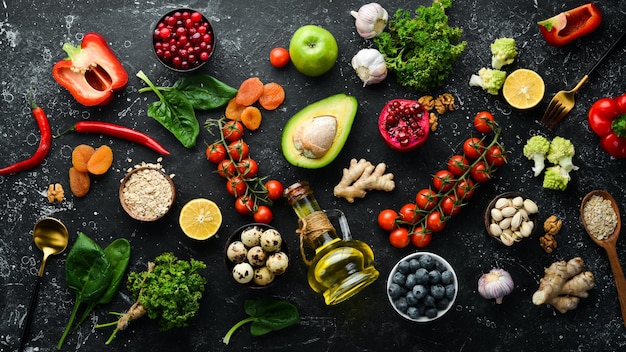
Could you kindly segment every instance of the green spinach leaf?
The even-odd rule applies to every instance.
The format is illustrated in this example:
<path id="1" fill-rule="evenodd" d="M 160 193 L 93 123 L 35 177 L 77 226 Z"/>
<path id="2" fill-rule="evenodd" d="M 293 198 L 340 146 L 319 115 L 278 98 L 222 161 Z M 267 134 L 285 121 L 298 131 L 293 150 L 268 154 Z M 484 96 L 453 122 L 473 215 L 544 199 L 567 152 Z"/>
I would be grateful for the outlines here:
<path id="1" fill-rule="evenodd" d="M 201 110 L 209 110 L 221 107 L 227 104 L 229 100 L 233 98 L 238 90 L 230 86 L 209 75 L 203 74 L 196 75 L 186 76 L 178 80 L 171 88 L 165 87 L 159 87 L 160 90 L 173 89 L 180 91 L 189 101 L 193 105 L 194 109 Z"/>
<path id="2" fill-rule="evenodd" d="M 231 328 L 223 338 L 223 343 L 228 344 L 232 336 L 237 329 L 247 323 L 251 322 L 250 331 L 253 336 L 260 336 L 268 333 L 272 331 L 280 330 L 299 323 L 300 317 L 297 307 L 288 302 L 272 299 L 260 299 L 258 300 L 246 300 L 244 304 L 244 310 L 250 316 L 240 321 Z"/>

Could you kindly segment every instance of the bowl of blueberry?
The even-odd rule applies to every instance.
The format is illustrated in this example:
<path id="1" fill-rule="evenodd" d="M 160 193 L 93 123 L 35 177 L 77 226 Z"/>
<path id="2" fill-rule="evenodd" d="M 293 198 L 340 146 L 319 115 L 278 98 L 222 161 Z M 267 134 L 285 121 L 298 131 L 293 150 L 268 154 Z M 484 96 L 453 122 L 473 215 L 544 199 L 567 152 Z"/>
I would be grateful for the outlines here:
<path id="1" fill-rule="evenodd" d="M 387 294 L 390 302 L 395 311 L 406 319 L 417 322 L 429 322 L 439 318 L 448 312 L 453 305 L 457 296 L 458 284 L 456 273 L 450 264 L 440 256 L 429 252 L 416 252 L 401 259 L 392 269 L 387 281 Z"/>
<path id="2" fill-rule="evenodd" d="M 168 68 L 178 72 L 189 72 L 197 69 L 205 64 L 213 54 L 215 46 L 215 34 L 211 25 L 207 18 L 199 12 L 191 9 L 176 9 L 166 14 L 158 21 L 154 27 L 152 36 L 154 53 L 159 61 Z"/>

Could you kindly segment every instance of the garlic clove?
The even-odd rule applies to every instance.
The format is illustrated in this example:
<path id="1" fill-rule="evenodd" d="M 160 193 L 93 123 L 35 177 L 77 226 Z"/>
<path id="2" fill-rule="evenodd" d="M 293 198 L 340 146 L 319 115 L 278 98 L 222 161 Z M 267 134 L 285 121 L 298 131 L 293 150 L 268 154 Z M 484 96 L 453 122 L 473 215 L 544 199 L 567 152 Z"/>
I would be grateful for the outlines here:
<path id="1" fill-rule="evenodd" d="M 384 31 L 388 21 L 388 13 L 379 3 L 370 3 L 364 5 L 359 8 L 358 12 L 354 11 L 351 11 L 351 15 L 355 18 L 355 27 L 360 36 L 367 40 L 377 36 Z"/>
<path id="2" fill-rule="evenodd" d="M 387 67 L 383 55 L 378 50 L 371 48 L 367 49 L 362 49 L 351 59 L 351 64 L 359 77 L 363 82 L 365 86 L 382 82 L 387 76 Z"/>

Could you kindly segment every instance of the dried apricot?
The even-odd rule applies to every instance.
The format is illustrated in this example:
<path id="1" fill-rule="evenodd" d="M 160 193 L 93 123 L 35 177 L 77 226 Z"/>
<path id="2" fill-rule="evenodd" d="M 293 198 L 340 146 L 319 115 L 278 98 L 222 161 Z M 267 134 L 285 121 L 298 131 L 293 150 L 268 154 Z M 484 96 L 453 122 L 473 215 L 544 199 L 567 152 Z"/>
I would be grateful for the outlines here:
<path id="1" fill-rule="evenodd" d="M 92 146 L 84 144 L 80 144 L 73 149 L 72 154 L 72 164 L 74 168 L 78 171 L 83 172 L 88 172 L 87 165 L 90 158 L 94 154 L 95 150 Z"/>
<path id="2" fill-rule="evenodd" d="M 262 120 L 262 116 L 261 112 L 257 107 L 253 106 L 247 106 L 242 112 L 241 117 L 241 121 L 248 130 L 253 131 L 259 128 Z"/>
<path id="3" fill-rule="evenodd" d="M 225 115 L 228 119 L 233 120 L 240 120 L 242 111 L 243 111 L 246 106 L 237 103 L 236 98 L 232 98 L 228 103 L 225 111 Z"/>
<path id="4" fill-rule="evenodd" d="M 271 82 L 264 85 L 263 93 L 258 100 L 260 104 L 264 109 L 269 110 L 275 110 L 284 102 L 285 98 L 285 92 L 282 86 L 275 82 Z"/>
<path id="5" fill-rule="evenodd" d="M 235 97 L 237 103 L 245 106 L 249 106 L 255 103 L 263 93 L 264 86 L 261 80 L 257 77 L 252 77 L 247 79 L 242 82 Z"/>
<path id="6" fill-rule="evenodd" d="M 94 153 L 88 161 L 87 166 L 88 172 L 94 175 L 101 175 L 108 171 L 112 164 L 113 160 L 113 152 L 111 148 L 106 145 L 103 145 L 96 149 Z"/>
<path id="7" fill-rule="evenodd" d="M 70 189 L 73 195 L 77 197 L 81 197 L 85 196 L 88 192 L 90 188 L 91 181 L 88 172 L 81 172 L 72 167 L 69 170 L 69 177 Z"/>

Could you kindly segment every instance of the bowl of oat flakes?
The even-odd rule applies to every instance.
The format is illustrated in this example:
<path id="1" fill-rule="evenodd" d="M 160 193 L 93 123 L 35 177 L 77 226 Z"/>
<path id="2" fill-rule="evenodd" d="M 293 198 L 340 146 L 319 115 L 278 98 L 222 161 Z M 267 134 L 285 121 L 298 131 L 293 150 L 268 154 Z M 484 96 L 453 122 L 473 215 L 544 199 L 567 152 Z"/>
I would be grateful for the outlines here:
<path id="1" fill-rule="evenodd" d="M 142 165 L 133 169 L 128 172 L 121 182 L 119 190 L 119 197 L 121 205 L 128 215 L 137 220 L 142 221 L 155 221 L 163 217 L 173 206 L 175 199 L 175 186 L 171 177 L 161 169 L 157 167 L 149 165 Z"/>

